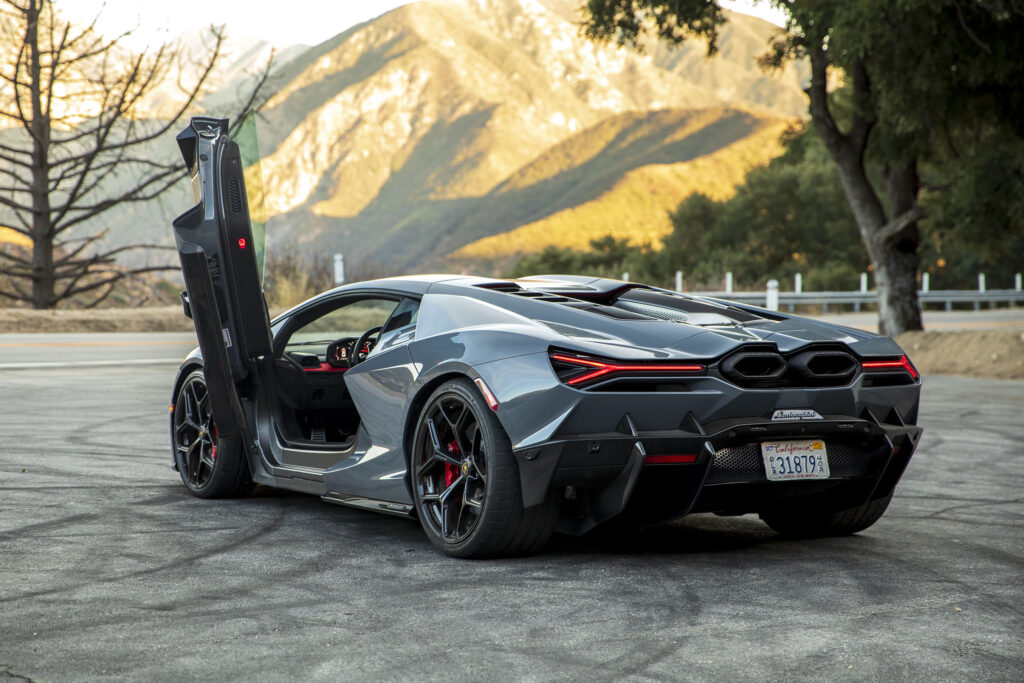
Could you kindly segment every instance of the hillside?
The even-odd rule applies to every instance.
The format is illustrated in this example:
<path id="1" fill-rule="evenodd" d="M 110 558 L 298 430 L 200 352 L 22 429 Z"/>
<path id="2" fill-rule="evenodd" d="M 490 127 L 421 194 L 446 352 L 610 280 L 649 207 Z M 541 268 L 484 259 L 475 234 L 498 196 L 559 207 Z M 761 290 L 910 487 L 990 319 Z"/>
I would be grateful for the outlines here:
<path id="1" fill-rule="evenodd" d="M 263 164 L 272 239 L 344 252 L 355 260 L 372 259 L 395 269 L 445 265 L 438 262 L 446 253 L 600 198 L 642 165 L 684 163 L 731 145 L 767 125 L 766 91 L 753 60 L 741 68 L 741 57 L 763 47 L 773 26 L 744 16 L 743 31 L 729 29 L 729 40 L 742 43 L 721 51 L 732 62 L 710 75 L 695 67 L 693 59 L 664 70 L 656 64 L 656 56 L 588 43 L 566 17 L 574 3 L 558 0 L 463 0 L 415 2 L 346 32 L 294 59 L 281 73 L 282 85 L 266 107 L 261 145 L 268 151 Z M 640 214 L 654 216 L 651 234 L 664 232 L 664 207 L 701 184 L 696 179 L 682 180 L 683 168 L 666 175 L 670 189 L 656 191 L 659 201 Z M 718 96 L 723 72 L 740 73 L 745 67 L 749 77 L 731 88 L 729 99 Z M 799 89 L 783 78 L 772 95 L 776 104 Z M 726 113 L 725 102 L 763 113 Z M 740 179 L 734 172 L 724 181 L 709 176 L 706 181 L 730 186 Z M 665 173 L 633 174 L 627 186 Z M 690 136 L 693 126 L 708 126 L 704 134 Z M 493 239 L 485 251 L 500 252 Z"/>
<path id="2" fill-rule="evenodd" d="M 694 190 L 718 196 L 776 150 L 771 134 L 805 108 L 794 71 L 772 78 L 760 73 L 752 57 L 764 50 L 773 25 L 736 14 L 723 32 L 719 56 L 707 61 L 699 43 L 673 52 L 653 45 L 644 53 L 590 43 L 577 34 L 577 0 L 422 0 L 399 8 L 304 51 L 292 50 L 272 81 L 274 92 L 260 116 L 260 143 L 271 247 L 287 243 L 310 253 L 344 252 L 349 263 L 375 262 L 392 271 L 461 267 L 498 267 L 511 256 L 544 245 L 538 233 L 553 243 L 584 246 L 595 233 L 617 232 L 637 241 L 656 242 L 666 229 L 665 212 Z M 190 201 L 184 182 L 150 205 L 121 208 L 82 228 L 82 234 L 107 230 L 106 243 L 171 242 L 168 224 Z M 265 54 L 265 44 L 239 45 L 238 75 Z M 226 115 L 237 83 L 203 102 Z M 150 153 L 177 154 L 171 136 Z"/>
<path id="3" fill-rule="evenodd" d="M 570 207 L 558 209 L 558 202 L 552 202 L 546 216 L 502 233 L 474 241 L 453 252 L 449 257 L 462 264 L 483 263 L 500 268 L 519 255 L 538 252 L 549 246 L 579 248 L 587 246 L 591 240 L 610 234 L 638 245 L 645 244 L 660 248 L 662 238 L 673 229 L 668 215 L 687 197 L 697 191 L 719 201 L 728 198 L 750 169 L 764 164 L 781 152 L 779 137 L 788 125 L 787 121 L 755 118 L 749 113 L 726 109 L 682 112 L 670 111 L 643 118 L 645 124 L 652 118 L 689 118 L 694 125 L 692 129 L 683 124 L 658 152 L 621 174 L 621 179 L 589 201 L 569 202 Z M 700 144 L 714 149 L 705 154 L 684 151 L 687 142 Z M 596 158 L 601 162 L 614 151 L 606 150 Z M 575 139 L 560 146 L 572 148 Z M 605 125 L 623 122 L 620 118 Z M 580 177 L 589 178 L 584 170 Z M 744 134 L 735 134 L 738 127 Z"/>

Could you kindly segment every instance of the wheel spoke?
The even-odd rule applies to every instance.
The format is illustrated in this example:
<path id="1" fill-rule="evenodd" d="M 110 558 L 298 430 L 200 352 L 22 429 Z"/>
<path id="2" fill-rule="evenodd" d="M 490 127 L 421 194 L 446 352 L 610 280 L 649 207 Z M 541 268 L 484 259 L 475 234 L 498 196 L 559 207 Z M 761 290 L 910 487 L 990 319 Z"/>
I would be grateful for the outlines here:
<path id="1" fill-rule="evenodd" d="M 458 540 L 460 531 L 462 527 L 462 521 L 464 512 L 466 507 L 465 501 L 466 499 L 464 494 L 459 505 L 458 513 L 456 517 L 454 536 Z"/>
<path id="2" fill-rule="evenodd" d="M 442 530 L 442 537 L 458 540 L 459 526 L 462 505 L 451 499 L 455 494 L 458 488 L 462 488 L 463 492 L 462 498 L 465 499 L 465 486 L 466 480 L 464 476 L 460 476 L 440 494 L 439 501 L 441 510 Z M 452 524 L 452 517 L 455 516 L 454 528 Z"/>
<path id="3" fill-rule="evenodd" d="M 192 419 L 199 421 L 201 413 L 200 410 L 201 406 L 201 402 L 196 391 L 196 386 L 199 382 L 191 382 L 188 387 L 191 398 L 190 405 L 193 409 L 194 414 Z"/>
<path id="4" fill-rule="evenodd" d="M 486 485 L 487 477 L 485 462 L 486 463 L 482 447 L 483 436 L 478 424 L 474 430 L 472 442 L 472 454 L 470 459 L 476 476 Z"/>
<path id="5" fill-rule="evenodd" d="M 427 418 L 426 423 L 432 446 L 434 451 L 442 451 L 442 446 L 438 434 L 436 425 L 433 418 Z"/>
<path id="6" fill-rule="evenodd" d="M 464 476 L 460 476 L 451 483 L 439 496 L 439 501 L 443 504 L 447 504 L 450 497 L 454 494 L 455 490 L 461 486 L 464 487 L 466 480 Z"/>
<path id="7" fill-rule="evenodd" d="M 483 492 L 486 490 L 483 482 L 475 482 L 471 479 L 467 482 L 463 497 L 466 504 L 478 509 L 482 507 Z M 479 499 L 475 498 L 475 494 L 479 494 Z M 471 488 L 470 484 L 473 484 L 472 489 Z"/>
<path id="8" fill-rule="evenodd" d="M 445 453 L 440 451 L 433 451 L 428 458 L 420 467 L 418 472 L 421 476 L 437 465 L 446 463 L 457 467 L 461 464 L 460 461 Z"/>
<path id="9" fill-rule="evenodd" d="M 460 401 L 452 400 L 447 405 L 442 401 L 438 406 L 443 417 L 453 431 L 457 431 L 458 424 L 466 410 L 466 406 Z"/>

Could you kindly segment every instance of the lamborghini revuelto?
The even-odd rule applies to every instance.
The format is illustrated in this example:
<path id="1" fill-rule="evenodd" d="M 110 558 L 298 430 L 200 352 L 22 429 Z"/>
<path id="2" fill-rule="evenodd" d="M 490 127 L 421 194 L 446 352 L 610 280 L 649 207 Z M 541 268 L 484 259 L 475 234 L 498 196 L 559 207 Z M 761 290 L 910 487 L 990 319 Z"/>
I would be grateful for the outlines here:
<path id="1" fill-rule="evenodd" d="M 198 497 L 242 496 L 258 483 L 318 495 L 325 501 L 417 518 L 431 542 L 450 555 L 462 557 L 508 556 L 536 552 L 555 531 L 578 535 L 612 519 L 642 526 L 702 511 L 731 515 L 755 513 L 779 533 L 801 536 L 843 535 L 862 531 L 881 517 L 921 435 L 916 423 L 921 379 L 897 343 L 885 337 L 722 300 L 686 295 L 636 283 L 575 276 L 543 276 L 514 280 L 448 275 L 417 275 L 349 284 L 324 292 L 269 322 L 262 291 L 242 155 L 224 120 L 197 117 L 177 138 L 193 181 L 195 205 L 173 222 L 187 291 L 181 299 L 196 328 L 200 346 L 183 361 L 174 384 L 170 425 L 174 464 L 187 488 Z"/>

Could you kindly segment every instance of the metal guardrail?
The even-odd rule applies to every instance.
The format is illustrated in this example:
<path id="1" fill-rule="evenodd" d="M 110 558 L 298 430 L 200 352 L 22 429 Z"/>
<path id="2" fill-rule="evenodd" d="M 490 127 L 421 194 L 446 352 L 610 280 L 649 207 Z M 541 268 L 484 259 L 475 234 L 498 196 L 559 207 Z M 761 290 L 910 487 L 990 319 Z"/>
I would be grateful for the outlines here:
<path id="1" fill-rule="evenodd" d="M 759 292 L 691 292 L 691 294 L 745 303 L 777 310 L 785 306 L 790 312 L 798 305 L 821 305 L 823 312 L 827 312 L 830 305 L 852 305 L 855 311 L 860 311 L 862 305 L 878 303 L 878 291 L 812 292 L 775 292 L 776 306 L 769 305 L 773 293 L 769 290 Z M 975 290 L 944 290 L 918 291 L 919 302 L 923 304 L 939 303 L 944 305 L 945 311 L 953 310 L 954 304 L 972 304 L 975 311 L 980 309 L 982 303 L 1024 303 L 1024 291 L 1013 289 L 979 291 Z"/>

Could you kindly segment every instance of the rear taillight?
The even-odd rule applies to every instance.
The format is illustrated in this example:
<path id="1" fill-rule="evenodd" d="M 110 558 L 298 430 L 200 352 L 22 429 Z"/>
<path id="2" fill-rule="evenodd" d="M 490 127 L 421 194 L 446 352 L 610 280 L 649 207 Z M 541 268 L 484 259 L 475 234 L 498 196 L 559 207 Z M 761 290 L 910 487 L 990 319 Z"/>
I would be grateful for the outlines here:
<path id="1" fill-rule="evenodd" d="M 685 363 L 634 362 L 608 360 L 583 356 L 562 352 L 552 352 L 550 356 L 556 373 L 561 380 L 570 386 L 579 387 L 590 384 L 596 381 L 618 375 L 625 376 L 662 376 L 671 377 L 683 375 L 703 374 L 706 370 L 705 364 Z"/>
<path id="2" fill-rule="evenodd" d="M 866 361 L 861 363 L 862 369 L 866 372 L 906 372 L 915 380 L 919 379 L 919 373 L 906 355 L 902 355 L 899 359 Z"/>

